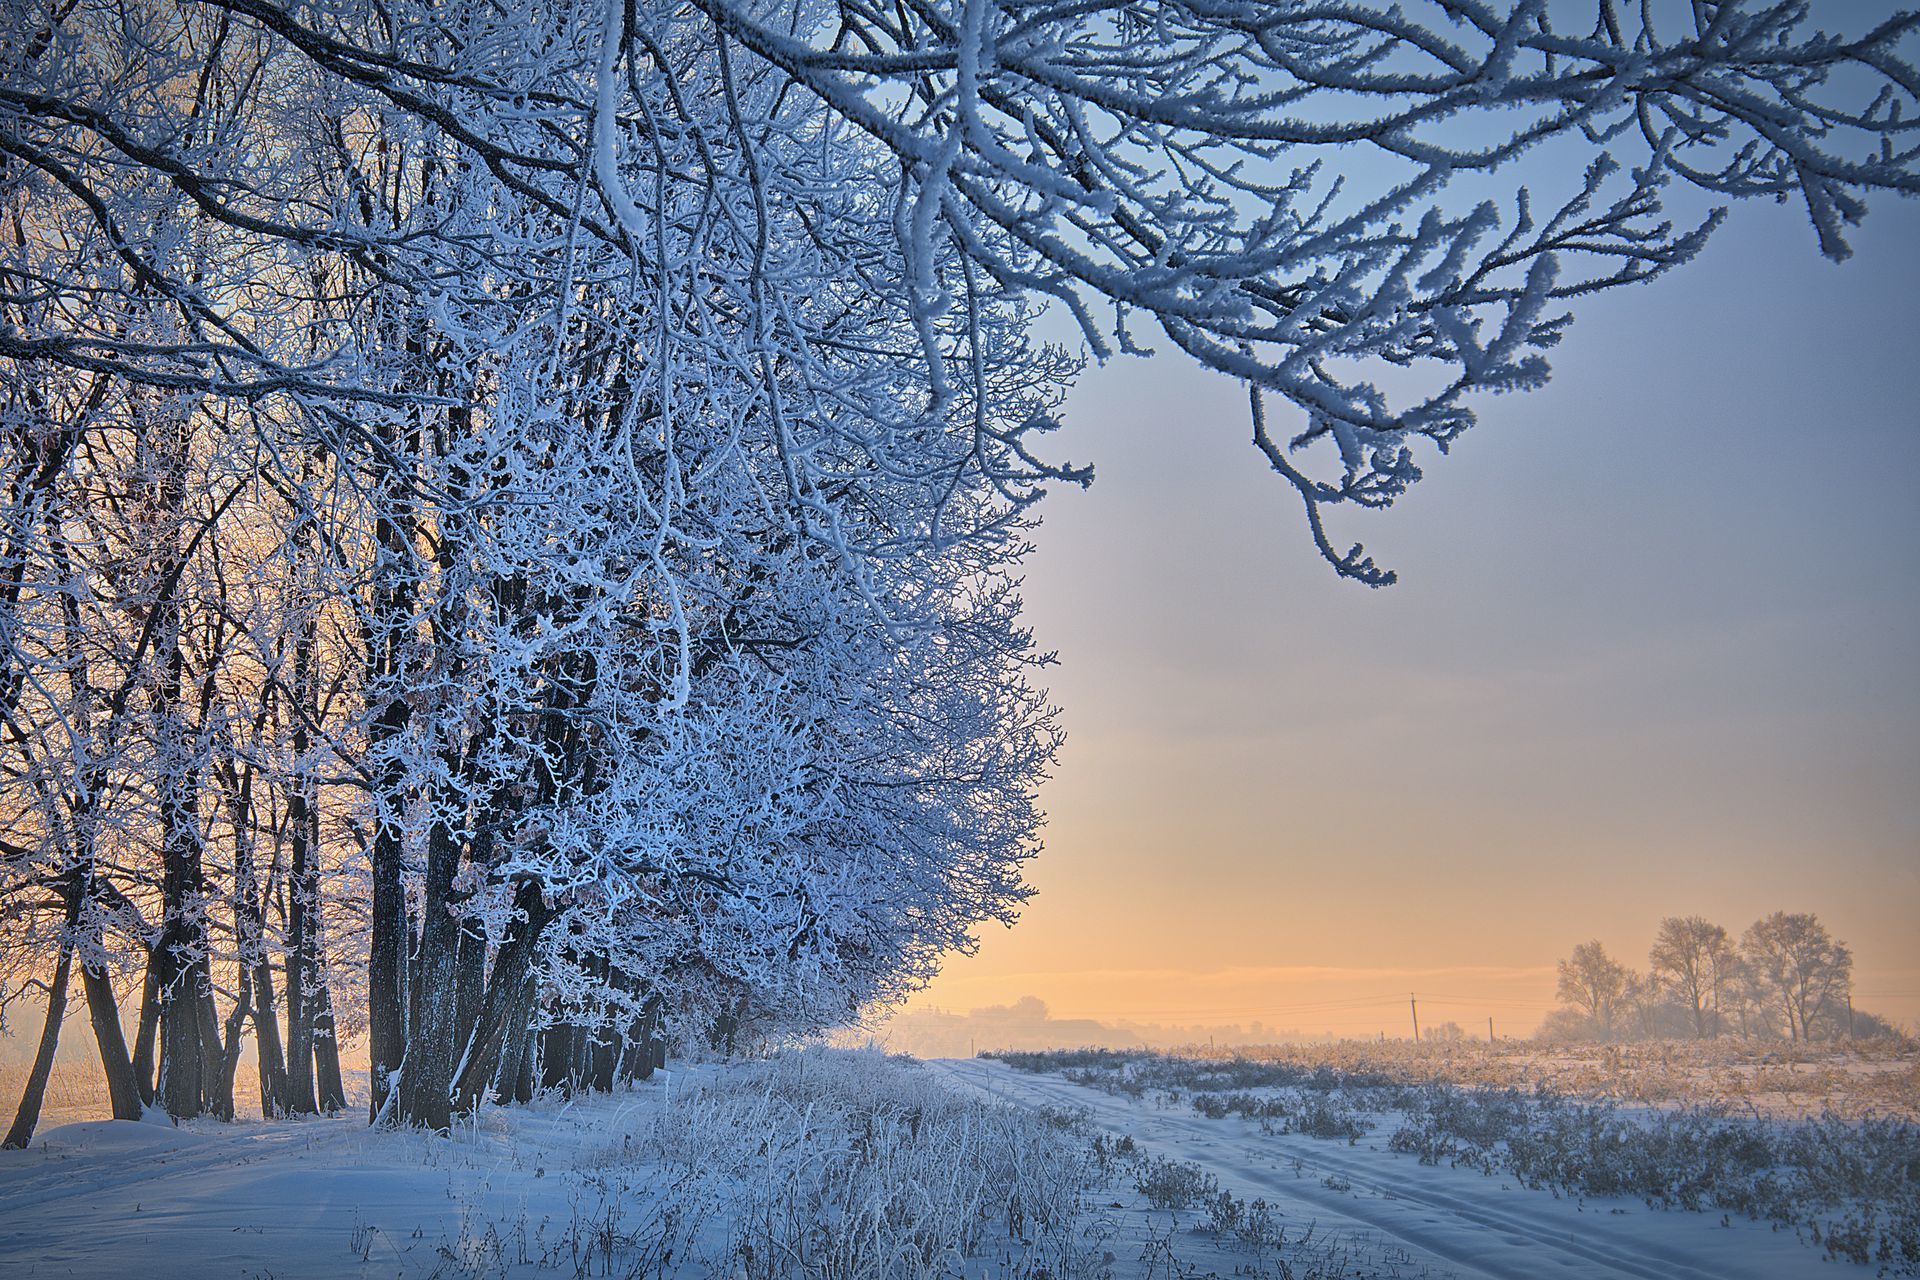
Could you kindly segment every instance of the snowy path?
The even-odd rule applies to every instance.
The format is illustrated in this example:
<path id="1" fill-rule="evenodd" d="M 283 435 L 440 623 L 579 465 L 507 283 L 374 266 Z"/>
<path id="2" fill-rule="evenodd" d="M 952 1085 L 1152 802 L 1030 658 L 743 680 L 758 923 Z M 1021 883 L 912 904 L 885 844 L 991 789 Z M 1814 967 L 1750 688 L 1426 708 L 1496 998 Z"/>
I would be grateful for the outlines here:
<path id="1" fill-rule="evenodd" d="M 511 1246 L 532 1256 L 568 1250 L 593 1202 L 558 1173 L 616 1141 L 627 1116 L 660 1094 L 644 1090 L 576 1106 L 489 1112 L 485 1126 L 447 1138 L 370 1131 L 359 1113 L 332 1119 L 185 1126 L 99 1121 L 50 1128 L 29 1151 L 0 1153 L 0 1275 L 27 1277 L 139 1276 L 142 1280 L 199 1280 L 216 1277 L 282 1280 L 493 1274 L 484 1267 L 462 1268 L 491 1246 L 475 1236 L 496 1223 L 502 1231 L 525 1228 Z"/>
<path id="2" fill-rule="evenodd" d="M 1293 1223 L 1377 1241 L 1460 1277 L 1499 1280 L 1634 1278 L 1638 1280 L 1792 1280 L 1804 1277 L 1866 1275 L 1866 1270 L 1827 1262 L 1789 1233 L 1739 1219 L 1724 1227 L 1718 1215 L 1652 1210 L 1639 1201 L 1607 1199 L 1577 1203 L 1470 1170 L 1421 1166 L 1412 1157 L 1386 1151 L 1384 1129 L 1356 1145 L 1295 1135 L 1269 1136 L 1243 1119 L 1210 1120 L 1196 1113 L 1121 1098 L 1050 1075 L 1023 1073 L 993 1060 L 953 1060 L 929 1063 L 954 1080 L 1012 1102 L 1085 1108 L 1100 1127 L 1133 1137 L 1154 1153 L 1202 1164 L 1237 1196 L 1264 1198 Z"/>

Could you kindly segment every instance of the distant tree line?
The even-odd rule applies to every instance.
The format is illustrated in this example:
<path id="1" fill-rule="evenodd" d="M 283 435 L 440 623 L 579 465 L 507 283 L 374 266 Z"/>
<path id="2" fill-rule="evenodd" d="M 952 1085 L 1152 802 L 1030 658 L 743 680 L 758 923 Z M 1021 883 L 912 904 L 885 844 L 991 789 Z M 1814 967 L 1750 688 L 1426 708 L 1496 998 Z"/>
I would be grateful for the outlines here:
<path id="1" fill-rule="evenodd" d="M 1626 1040 L 1660 1038 L 1707 1038 L 1724 1035 L 1802 1041 L 1881 1037 L 1895 1033 L 1886 1019 L 1852 1008 L 1852 952 L 1810 913 L 1775 912 L 1751 924 L 1737 940 L 1727 929 L 1700 916 L 1669 917 L 1661 921 L 1643 974 L 1612 958 L 1598 939 L 1582 943 L 1558 964 L 1558 1008 L 1546 1018 L 1538 1035 L 1547 1039 Z"/>

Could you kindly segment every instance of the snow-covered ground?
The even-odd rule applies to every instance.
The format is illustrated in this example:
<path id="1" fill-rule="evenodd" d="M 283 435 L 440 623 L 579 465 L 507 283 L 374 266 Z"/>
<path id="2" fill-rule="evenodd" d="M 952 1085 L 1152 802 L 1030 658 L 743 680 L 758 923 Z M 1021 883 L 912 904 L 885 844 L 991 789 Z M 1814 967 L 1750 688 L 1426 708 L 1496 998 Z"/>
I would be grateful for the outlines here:
<path id="1" fill-rule="evenodd" d="M 1825 1261 L 1791 1232 L 1713 1214 L 1655 1211 L 1634 1200 L 1568 1200 L 1465 1169 L 1424 1166 L 1371 1135 L 1354 1143 L 1264 1132 L 1253 1122 L 1123 1097 L 989 1060 L 940 1060 L 917 1066 L 867 1054 L 813 1052 L 765 1063 L 679 1070 L 622 1094 L 494 1110 L 450 1137 L 370 1132 L 358 1117 L 225 1125 L 82 1122 L 47 1129 L 28 1152 L 0 1152 L 0 1272 L 10 1277 L 391 1277 L 1016 1276 L 1129 1280 L 1236 1275 L 1434 1280 L 1447 1276 L 1762 1280 L 1872 1273 Z M 1204 1207 L 1154 1208 L 1136 1185 L 1142 1157 L 1107 1161 L 1122 1136 L 1151 1156 L 1196 1164 L 1245 1205 L 1264 1200 L 1274 1228 L 1263 1248 L 1213 1234 Z M 963 1248 L 927 1248 L 966 1235 Z"/>
<path id="2" fill-rule="evenodd" d="M 641 1102 L 629 1096 L 591 1100 L 574 1107 L 492 1112 L 481 1126 L 446 1138 L 370 1131 L 361 1115 L 291 1121 L 187 1125 L 95 1121 L 50 1128 L 25 1152 L 0 1152 L 0 1270 L 23 1277 L 272 1278 L 468 1274 L 450 1263 L 480 1261 L 489 1229 L 512 1236 L 505 1244 L 515 1259 L 566 1255 L 587 1238 L 603 1209 L 571 1173 L 591 1161 L 601 1136 L 616 1131 Z"/>
<path id="3" fill-rule="evenodd" d="M 226 1124 L 79 1122 L 48 1129 L 25 1151 L 0 1152 L 0 1275 L 28 1277 L 246 1278 L 623 1276 L 637 1280 L 809 1276 L 1094 1276 L 1101 1254 L 1080 1211 L 1092 1161 L 1083 1138 L 1028 1110 L 992 1104 L 942 1083 L 933 1070 L 870 1053 L 816 1051 L 755 1063 L 669 1072 L 627 1092 L 491 1110 L 450 1136 L 370 1131 L 360 1117 Z"/>

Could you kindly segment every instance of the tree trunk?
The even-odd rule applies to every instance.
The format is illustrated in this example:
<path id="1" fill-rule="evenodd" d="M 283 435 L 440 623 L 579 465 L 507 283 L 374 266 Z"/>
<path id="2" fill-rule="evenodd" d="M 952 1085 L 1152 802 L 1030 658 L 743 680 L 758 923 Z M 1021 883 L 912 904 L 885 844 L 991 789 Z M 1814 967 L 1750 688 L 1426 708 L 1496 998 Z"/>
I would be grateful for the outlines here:
<path id="1" fill-rule="evenodd" d="M 255 1032 L 262 1111 L 263 1116 L 270 1118 L 288 1113 L 289 1084 L 275 1009 L 271 967 L 263 947 L 256 957 L 252 975 L 253 1003 L 252 1015 Z"/>
<path id="2" fill-rule="evenodd" d="M 150 944 L 143 985 L 138 1028 L 131 1063 L 137 1089 L 143 1103 L 150 1105 L 157 1101 L 157 1085 L 155 1067 L 155 1052 L 160 1009 L 159 986 L 159 947 Z"/>
<path id="3" fill-rule="evenodd" d="M 570 1096 L 574 1091 L 578 1076 L 577 1061 L 580 1038 L 579 1029 L 571 1024 L 559 1023 L 546 1028 L 539 1034 L 540 1082 L 542 1089 L 559 1091 Z"/>
<path id="4" fill-rule="evenodd" d="M 369 959 L 369 1044 L 371 1096 L 370 1115 L 375 1122 L 386 1122 L 390 1092 L 397 1081 L 406 1050 L 404 966 L 408 923 L 402 876 L 398 813 L 381 813 L 370 851 L 372 871 L 371 932 Z M 395 759 L 382 777 L 382 805 L 401 805 L 402 769 Z M 398 718 L 404 721 L 404 704 L 396 698 L 380 719 L 394 718 L 394 708 L 401 708 Z"/>
<path id="5" fill-rule="evenodd" d="M 460 853 L 457 835 L 444 819 L 435 822 L 429 833 L 421 931 L 414 962 L 417 984 L 411 994 L 412 1009 L 397 1118 L 442 1132 L 450 1127 L 454 1062 L 455 991 L 461 923 L 454 913 L 453 884 Z M 436 803 L 452 803 L 451 796 L 441 795 Z"/>
<path id="6" fill-rule="evenodd" d="M 516 1090 L 522 1062 L 527 1061 L 533 998 L 533 959 L 540 935 L 551 917 L 539 879 L 527 877 L 517 886 L 514 902 L 519 917 L 508 937 L 501 942 L 455 1087 L 455 1105 L 461 1113 L 471 1112 L 483 1092 L 492 1084 L 502 1095 Z"/>
<path id="7" fill-rule="evenodd" d="M 158 496 L 161 511 L 175 523 L 165 533 L 162 582 L 168 585 L 153 605 L 158 614 L 153 652 L 162 669 L 152 692 L 152 711 L 160 752 L 157 761 L 156 800 L 163 865 L 160 993 L 161 1098 L 169 1114 L 177 1119 L 199 1115 L 217 1100 L 219 1047 L 217 1021 L 214 1015 L 201 835 L 198 829 L 198 766 L 190 746 L 194 736 L 182 714 L 186 675 L 178 570 L 185 553 L 178 526 L 184 512 L 189 418 L 184 418 L 168 440 L 165 428 L 157 429 L 155 447 L 166 449 Z"/>
<path id="8" fill-rule="evenodd" d="M 420 581 L 415 542 L 417 527 L 407 459 L 419 456 L 424 434 L 418 417 L 405 427 L 384 420 L 377 431 L 382 446 L 393 451 L 379 473 L 373 536 L 377 559 L 365 639 L 367 669 L 365 687 L 370 717 L 366 752 L 375 769 L 375 828 L 369 851 L 372 881 L 368 982 L 371 1115 L 379 1124 L 394 1120 L 389 1104 L 408 1052 L 407 960 L 411 933 L 404 890 L 400 822 L 408 804 L 406 768 L 400 741 L 412 717 L 406 697 L 411 684 L 410 658 Z M 402 341 L 411 365 L 424 364 L 424 352 L 417 332 L 407 332 Z"/>
<path id="9" fill-rule="evenodd" d="M 202 1061 L 197 1000 L 182 993 L 190 979 L 189 967 L 169 958 L 162 964 L 159 1030 L 159 1069 L 156 1093 L 161 1106 L 175 1119 L 198 1116 L 203 1096 Z M 161 948 L 166 957 L 175 957 L 176 949 L 172 935 L 163 932 Z"/>
<path id="10" fill-rule="evenodd" d="M 320 716 L 314 671 L 317 619 L 303 589 L 296 597 L 297 625 L 293 646 L 289 722 L 295 772 L 288 785 L 286 829 L 290 852 L 284 953 L 287 1039 L 287 1074 L 283 1097 L 288 1114 L 311 1114 L 319 1109 L 315 1089 L 315 1041 L 316 999 L 309 987 L 317 977 L 320 894 L 318 859 L 320 840 L 318 804 L 308 762 L 313 743 L 311 725 Z M 302 565 L 320 560 L 316 534 L 309 522 L 297 553 L 296 572 L 300 587 L 306 586 Z"/>
<path id="11" fill-rule="evenodd" d="M 210 962 L 207 966 L 206 980 L 195 1003 L 203 1059 L 202 1076 L 202 1114 L 211 1114 L 222 1120 L 231 1121 L 234 1115 L 230 1075 L 225 1070 L 226 1054 L 221 1036 L 221 1026 L 212 986 Z"/>
<path id="12" fill-rule="evenodd" d="M 594 1028 L 587 1050 L 585 1081 L 587 1087 L 600 1092 L 609 1092 L 613 1088 L 619 1051 L 620 1033 L 618 1026 L 609 1014 Z"/>
<path id="13" fill-rule="evenodd" d="M 73 946 L 70 936 L 63 936 L 52 981 L 48 990 L 47 1013 L 37 1050 L 15 1118 L 0 1148 L 19 1149 L 27 1146 L 36 1127 L 54 1060 L 61 1026 L 65 1013 Z"/>
<path id="14" fill-rule="evenodd" d="M 454 1045 L 464 1047 L 470 1043 L 478 1022 L 485 991 L 487 940 L 478 921 L 468 918 L 461 922 L 456 967 L 454 1010 Z"/>
<path id="15" fill-rule="evenodd" d="M 113 1117 L 122 1120 L 139 1120 L 144 1105 L 135 1073 L 125 1042 L 117 1001 L 110 980 L 103 971 L 82 964 L 82 981 L 93 1031 L 106 1080 Z"/>
<path id="16" fill-rule="evenodd" d="M 321 1112 L 331 1115 L 345 1108 L 346 1103 L 342 1073 L 339 1060 L 337 1031 L 328 987 L 323 977 L 315 981 L 314 993 L 313 1041 L 318 1101 Z"/>
<path id="17" fill-rule="evenodd" d="M 223 1120 L 231 1121 L 235 1117 L 234 1089 L 238 1063 L 242 1048 L 242 1030 L 252 1009 L 251 970 L 243 963 L 240 967 L 239 988 L 235 1002 L 225 1022 L 224 1035 L 220 1043 L 224 1046 L 216 1061 L 218 1066 L 213 1097 L 209 1101 L 209 1110 Z"/>
<path id="18" fill-rule="evenodd" d="M 238 783 L 230 797 L 230 816 L 234 839 L 233 892 L 233 924 L 238 945 L 239 997 L 227 1023 L 224 1077 L 229 1109 L 240 1048 L 240 1025 L 251 1017 L 257 1053 L 257 1072 L 263 1117 L 272 1118 L 286 1111 L 287 1079 L 274 1009 L 273 989 L 265 933 L 266 911 L 264 902 L 278 873 L 278 842 L 265 890 L 260 884 L 255 865 L 256 819 L 254 800 L 254 767 L 250 762 L 238 770 Z M 256 736 L 263 730 L 272 705 L 265 697 L 252 727 Z M 274 826 L 269 811 L 267 827 Z"/>
<path id="19" fill-rule="evenodd" d="M 202 933 L 190 918 L 200 897 L 198 879 L 189 860 L 170 851 L 165 879 L 168 912 L 160 943 L 160 1079 L 158 1095 L 168 1114 L 178 1119 L 201 1115 L 217 1092 L 216 1059 L 220 1049 L 212 1012 L 211 977 Z"/>
<path id="20" fill-rule="evenodd" d="M 640 1016 L 636 1018 L 629 1029 L 627 1042 L 623 1047 L 622 1072 L 626 1079 L 648 1080 L 660 1064 L 657 1060 L 658 1030 L 663 1001 L 657 992 L 647 995 Z"/>
<path id="21" fill-rule="evenodd" d="M 317 1110 L 314 1070 L 317 991 L 310 991 L 310 985 L 317 976 L 317 917 L 319 889 L 311 807 L 305 779 L 298 779 L 288 803 L 291 866 L 287 901 L 286 980 L 287 1054 L 286 1108 L 290 1114 L 311 1114 Z M 296 728 L 294 738 L 296 757 L 304 756 L 305 729 Z"/>
<path id="22" fill-rule="evenodd" d="M 405 768 L 396 748 L 411 715 L 399 682 L 406 640 L 405 591 L 388 589 L 380 593 L 389 598 L 371 665 L 370 693 L 383 700 L 369 732 L 370 753 L 388 752 L 380 763 L 376 797 L 376 826 L 369 849 L 372 882 L 368 980 L 371 1117 L 377 1124 L 387 1121 L 388 1103 L 406 1054 L 406 951 L 410 930 L 402 879 L 401 814 L 405 806 Z M 384 518 L 375 523 L 383 549 L 391 556 L 407 555 L 404 537 Z"/>

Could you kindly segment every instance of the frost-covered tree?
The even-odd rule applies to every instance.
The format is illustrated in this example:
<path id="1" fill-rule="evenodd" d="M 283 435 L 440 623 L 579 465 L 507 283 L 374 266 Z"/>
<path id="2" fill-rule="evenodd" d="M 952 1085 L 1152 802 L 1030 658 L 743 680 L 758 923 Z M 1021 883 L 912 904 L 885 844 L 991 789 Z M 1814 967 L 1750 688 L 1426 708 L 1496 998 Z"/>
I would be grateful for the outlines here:
<path id="1" fill-rule="evenodd" d="M 1844 1030 L 1846 1004 L 1851 987 L 1852 957 L 1849 947 L 1835 940 L 1814 914 L 1776 912 L 1752 924 L 1741 937 L 1740 952 L 1764 1003 L 1783 1016 L 1790 1040 L 1812 1040 L 1823 1028 L 1829 1036 Z"/>
<path id="2" fill-rule="evenodd" d="M 1649 954 L 1649 975 L 1687 1012 L 1695 1037 L 1705 1037 L 1718 1031 L 1723 996 L 1732 979 L 1735 946 L 1725 929 L 1698 916 L 1663 918 Z"/>
<path id="3" fill-rule="evenodd" d="M 1194 360 L 1248 385 L 1257 449 L 1303 501 L 1314 542 L 1341 573 L 1377 585 L 1393 580 L 1357 547 L 1339 552 L 1322 526 L 1327 506 L 1386 506 L 1421 475 L 1416 444 L 1441 452 L 1472 423 L 1471 396 L 1538 385 L 1548 372 L 1541 352 L 1564 337 L 1572 298 L 1656 276 L 1692 258 L 1723 214 L 1676 226 L 1662 206 L 1674 183 L 1722 198 L 1798 199 L 1808 211 L 1822 252 L 1838 260 L 1872 190 L 1915 193 L 1912 50 L 1920 16 L 1846 9 L 1847 34 L 1817 28 L 1811 4 L 1459 2 L 1396 4 L 1196 0 L 1028 5 L 989 0 L 835 7 L 695 0 L 720 42 L 736 41 L 898 157 L 889 196 L 918 281 L 915 312 L 925 320 L 953 308 L 964 282 L 937 270 L 936 249 L 957 245 L 972 271 L 1058 301 L 1098 355 L 1143 349 L 1149 326 Z M 1536 180 L 1495 200 L 1501 173 L 1518 169 Z M 1294 421 L 1270 419 L 1268 400 L 1286 403 Z"/>
<path id="4" fill-rule="evenodd" d="M 1600 1039 L 1612 1039 L 1629 990 L 1630 972 L 1608 955 L 1598 939 L 1577 945 L 1570 956 L 1557 964 L 1557 993 L 1560 1000 L 1581 1015 Z"/>

